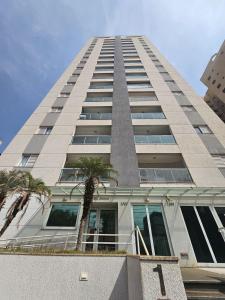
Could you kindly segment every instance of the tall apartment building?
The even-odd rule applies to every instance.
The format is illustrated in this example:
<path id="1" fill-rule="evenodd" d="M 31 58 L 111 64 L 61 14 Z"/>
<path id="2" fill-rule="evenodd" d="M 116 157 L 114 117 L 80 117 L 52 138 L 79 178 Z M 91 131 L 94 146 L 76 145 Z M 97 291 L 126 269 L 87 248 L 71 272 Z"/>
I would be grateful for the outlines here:
<path id="1" fill-rule="evenodd" d="M 130 253 L 144 253 L 144 248 L 140 240 L 134 237 L 134 229 L 138 224 L 149 253 L 153 255 L 170 256 L 178 256 L 181 266 L 223 266 L 225 261 L 225 125 L 219 118 L 182 78 L 152 43 L 143 36 L 117 36 L 91 38 L 78 54 L 21 129 L 0 157 L 0 169 L 11 169 L 16 168 L 32 172 L 33 177 L 41 177 L 53 192 L 51 203 L 46 203 L 44 211 L 34 201 L 29 207 L 25 217 L 17 228 L 15 221 L 5 234 L 4 238 L 19 237 L 44 236 L 64 235 L 77 232 L 82 209 L 82 189 L 76 189 L 72 198 L 69 197 L 71 188 L 82 179 L 70 165 L 82 156 L 98 156 L 111 163 L 118 172 L 118 187 L 112 186 L 106 182 L 107 188 L 106 193 L 102 190 L 95 197 L 86 230 L 84 250 L 108 250 L 125 249 Z M 4 216 L 3 210 L 1 224 Z"/>
<path id="2" fill-rule="evenodd" d="M 206 102 L 221 119 L 225 122 L 225 40 L 218 52 L 212 56 L 200 80 L 206 85 L 208 89 L 204 98 Z"/>

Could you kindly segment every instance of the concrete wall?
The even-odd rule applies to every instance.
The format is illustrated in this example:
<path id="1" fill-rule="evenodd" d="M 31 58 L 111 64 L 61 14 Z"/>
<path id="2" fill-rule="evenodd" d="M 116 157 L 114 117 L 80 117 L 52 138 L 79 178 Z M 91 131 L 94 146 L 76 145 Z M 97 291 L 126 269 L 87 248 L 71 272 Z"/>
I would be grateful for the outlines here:
<path id="1" fill-rule="evenodd" d="M 0 255 L 0 261 L 1 269 L 5 271 L 0 273 L 0 281 L 1 299 L 34 300 L 59 300 L 63 299 L 70 300 L 78 300 L 82 299 L 87 300 L 155 300 L 161 298 L 161 293 L 158 274 L 154 270 L 158 263 L 162 264 L 163 276 L 166 290 L 166 294 L 169 299 L 184 300 L 186 297 L 179 267 L 176 259 L 172 258 L 168 261 L 161 257 L 157 259 L 150 257 L 144 257 L 108 256 L 47 256 L 13 255 Z M 81 272 L 87 273 L 87 281 L 80 281 Z"/>

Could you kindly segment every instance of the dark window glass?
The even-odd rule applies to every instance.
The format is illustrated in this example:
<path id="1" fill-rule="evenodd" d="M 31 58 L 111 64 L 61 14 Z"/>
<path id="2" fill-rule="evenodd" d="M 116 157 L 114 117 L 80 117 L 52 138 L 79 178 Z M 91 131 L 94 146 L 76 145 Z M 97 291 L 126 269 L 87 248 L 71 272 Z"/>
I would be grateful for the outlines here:
<path id="1" fill-rule="evenodd" d="M 207 244 L 202 231 L 196 215 L 193 207 L 189 206 L 182 206 L 181 209 L 186 225 L 192 245 L 198 262 L 213 262 L 212 256 L 211 255 Z"/>
<path id="2" fill-rule="evenodd" d="M 144 205 L 139 205 L 141 206 L 135 206 L 133 207 L 134 219 L 134 223 L 135 227 L 138 226 L 140 230 L 145 243 L 147 248 L 149 252 L 149 254 L 152 254 L 150 240 L 148 226 L 147 218 L 146 209 Z M 140 248 L 140 252 L 141 254 L 145 254 L 145 252 L 144 248 L 140 239 L 139 240 Z M 137 245 L 137 240 L 136 243 Z"/>
<path id="3" fill-rule="evenodd" d="M 220 219 L 223 226 L 225 227 L 225 207 L 215 207 L 215 209 Z"/>
<path id="4" fill-rule="evenodd" d="M 210 210 L 209 207 L 203 206 L 201 207 L 197 207 L 197 210 L 201 219 L 203 225 L 210 243 L 216 257 L 217 262 L 220 263 L 224 263 L 225 261 L 225 244 L 223 239 L 222 236 L 218 230 L 218 227 Z"/>
<path id="5" fill-rule="evenodd" d="M 79 209 L 79 205 L 71 204 L 67 204 L 55 203 L 57 204 L 53 204 L 52 207 L 46 226 L 68 227 L 75 227 L 77 218 L 78 211 Z"/>
<path id="6" fill-rule="evenodd" d="M 151 226 L 152 233 L 155 251 L 155 254 L 158 255 L 169 256 L 171 255 L 169 246 L 165 227 L 162 213 L 161 208 L 159 205 L 149 205 L 148 207 L 149 215 Z"/>

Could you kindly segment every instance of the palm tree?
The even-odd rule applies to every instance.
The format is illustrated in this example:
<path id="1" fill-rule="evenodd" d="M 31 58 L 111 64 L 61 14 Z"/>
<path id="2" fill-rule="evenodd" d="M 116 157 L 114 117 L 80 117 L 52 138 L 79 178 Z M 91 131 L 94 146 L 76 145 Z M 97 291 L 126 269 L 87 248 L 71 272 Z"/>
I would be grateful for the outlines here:
<path id="1" fill-rule="evenodd" d="M 44 183 L 41 179 L 35 179 L 30 173 L 26 172 L 21 172 L 22 175 L 21 175 L 19 184 L 15 190 L 13 195 L 15 198 L 12 203 L 8 210 L 6 215 L 6 219 L 4 224 L 0 231 L 0 236 L 4 235 L 3 234 L 19 212 L 22 212 L 18 222 L 18 224 L 26 212 L 27 209 L 32 198 L 32 197 L 36 199 L 41 203 L 43 207 L 42 196 L 50 198 L 51 193 L 49 189 Z"/>
<path id="2" fill-rule="evenodd" d="M 0 170 L 0 212 L 3 207 L 6 201 L 7 197 L 11 194 L 13 194 L 20 185 L 22 183 L 24 174 L 23 173 L 22 171 L 16 170 L 6 171 L 8 170 Z"/>
<path id="3" fill-rule="evenodd" d="M 79 170 L 77 175 L 82 178 L 83 178 L 82 182 L 75 186 L 71 191 L 70 196 L 72 196 L 74 189 L 78 187 L 83 182 L 85 187 L 84 189 L 83 202 L 83 210 L 80 223 L 77 240 L 76 246 L 76 250 L 81 250 L 82 243 L 82 239 L 85 226 L 87 222 L 87 219 L 93 199 L 94 194 L 97 188 L 101 185 L 105 188 L 104 184 L 101 179 L 113 181 L 117 183 L 116 177 L 111 176 L 114 172 L 114 174 L 118 173 L 113 169 L 111 164 L 105 162 L 102 158 L 98 157 L 97 158 L 91 157 L 80 157 L 80 159 L 75 163 L 73 165 L 74 168 L 78 168 Z"/>

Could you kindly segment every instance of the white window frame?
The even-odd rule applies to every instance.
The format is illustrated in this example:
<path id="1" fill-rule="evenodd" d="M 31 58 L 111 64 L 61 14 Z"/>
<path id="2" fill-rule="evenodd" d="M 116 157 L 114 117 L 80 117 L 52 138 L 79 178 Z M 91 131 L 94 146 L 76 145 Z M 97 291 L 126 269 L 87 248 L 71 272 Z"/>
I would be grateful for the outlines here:
<path id="1" fill-rule="evenodd" d="M 38 133 L 36 134 L 43 135 L 49 135 L 51 132 L 53 127 L 51 126 L 40 126 L 38 130 Z"/>
<path id="2" fill-rule="evenodd" d="M 80 219 L 81 203 L 79 202 L 70 202 L 54 201 L 56 202 L 52 202 L 47 213 L 45 220 L 44 219 L 43 229 L 50 230 L 76 230 L 78 227 L 79 221 L 80 223 Z M 76 221 L 75 226 L 67 227 L 69 226 L 47 226 L 48 219 L 49 219 L 52 208 L 54 204 L 61 204 L 78 205 L 78 208 Z"/>
<path id="3" fill-rule="evenodd" d="M 53 112 L 57 113 L 62 111 L 63 107 L 61 106 L 55 106 L 51 107 L 51 112 Z"/>
<path id="4" fill-rule="evenodd" d="M 20 167 L 25 167 L 29 168 L 33 167 L 38 157 L 38 154 L 24 154 L 23 153 L 22 158 L 19 164 Z M 28 159 L 26 161 L 25 164 L 23 164 L 23 160 L 26 158 Z"/>
<path id="5" fill-rule="evenodd" d="M 194 126 L 194 128 L 198 134 L 212 134 L 212 131 L 210 129 L 207 125 L 196 125 L 198 126 Z"/>

